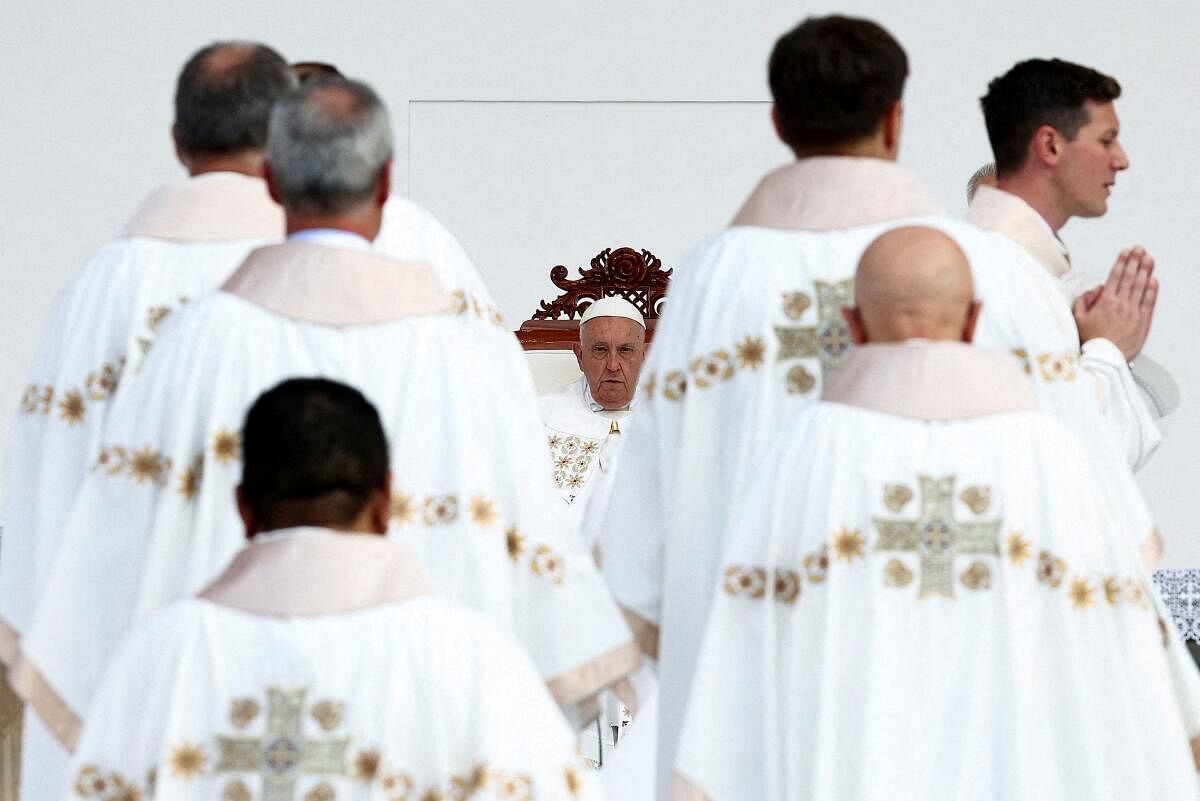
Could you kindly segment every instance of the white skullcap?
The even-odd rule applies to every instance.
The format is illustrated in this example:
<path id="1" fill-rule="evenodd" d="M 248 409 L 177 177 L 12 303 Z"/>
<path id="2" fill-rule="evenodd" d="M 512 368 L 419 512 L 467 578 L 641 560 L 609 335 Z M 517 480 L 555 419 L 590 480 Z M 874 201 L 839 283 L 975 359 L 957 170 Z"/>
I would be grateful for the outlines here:
<path id="1" fill-rule="evenodd" d="M 639 310 L 630 302 L 619 296 L 609 296 L 602 299 L 592 302 L 581 318 L 580 326 L 593 319 L 599 317 L 620 317 L 632 320 L 646 329 L 646 324 Z"/>

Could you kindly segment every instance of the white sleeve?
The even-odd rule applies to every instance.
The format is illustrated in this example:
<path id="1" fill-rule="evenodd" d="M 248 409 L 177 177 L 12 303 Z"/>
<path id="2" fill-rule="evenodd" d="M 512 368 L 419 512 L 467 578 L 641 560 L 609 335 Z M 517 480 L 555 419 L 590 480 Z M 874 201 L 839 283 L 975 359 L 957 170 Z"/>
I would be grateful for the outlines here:
<path id="1" fill-rule="evenodd" d="M 1083 343 L 1080 365 L 1095 382 L 1102 412 L 1130 467 L 1135 470 L 1143 467 L 1163 439 L 1154 416 L 1145 401 L 1133 373 L 1120 350 L 1109 339 L 1095 338 Z"/>

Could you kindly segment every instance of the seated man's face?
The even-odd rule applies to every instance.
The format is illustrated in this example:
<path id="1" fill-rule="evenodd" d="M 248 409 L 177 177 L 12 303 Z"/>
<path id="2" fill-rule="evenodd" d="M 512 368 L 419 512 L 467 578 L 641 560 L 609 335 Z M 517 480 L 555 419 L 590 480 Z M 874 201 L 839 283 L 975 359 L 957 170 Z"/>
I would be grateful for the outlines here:
<path id="1" fill-rule="evenodd" d="M 596 317 L 581 326 L 580 345 L 576 352 L 580 368 L 585 376 L 594 400 L 606 409 L 620 409 L 629 405 L 636 391 L 637 382 L 645 353 L 645 330 L 634 321 L 621 317 Z"/>

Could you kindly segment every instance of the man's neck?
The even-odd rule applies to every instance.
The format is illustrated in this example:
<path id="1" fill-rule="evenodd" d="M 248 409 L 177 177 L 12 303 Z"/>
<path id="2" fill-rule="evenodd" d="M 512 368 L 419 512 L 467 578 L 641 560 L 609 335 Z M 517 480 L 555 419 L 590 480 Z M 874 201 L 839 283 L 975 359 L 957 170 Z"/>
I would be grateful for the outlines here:
<path id="1" fill-rule="evenodd" d="M 997 188 L 1023 200 L 1041 216 L 1053 232 L 1057 233 L 1066 223 L 1070 216 L 1056 203 L 1054 194 L 1044 177 L 1028 172 L 1023 172 L 997 179 Z"/>
<path id="2" fill-rule="evenodd" d="M 305 230 L 320 229 L 329 229 L 345 231 L 372 241 L 378 236 L 382 220 L 381 211 L 369 212 L 351 212 L 339 214 L 316 215 L 296 213 L 286 210 L 286 233 L 290 236 Z"/>
<path id="3" fill-rule="evenodd" d="M 826 146 L 818 146 L 793 149 L 796 159 L 802 160 L 806 158 L 821 156 L 828 157 L 853 157 L 876 158 L 889 161 L 896 161 L 897 153 L 886 146 L 881 137 L 873 136 L 855 142 Z"/>
<path id="4" fill-rule="evenodd" d="M 197 155 L 188 155 L 184 163 L 191 178 L 204 174 L 219 172 L 229 172 L 243 174 L 251 177 L 262 178 L 263 174 L 264 157 L 261 151 L 244 151 L 239 153 L 227 154 Z"/>

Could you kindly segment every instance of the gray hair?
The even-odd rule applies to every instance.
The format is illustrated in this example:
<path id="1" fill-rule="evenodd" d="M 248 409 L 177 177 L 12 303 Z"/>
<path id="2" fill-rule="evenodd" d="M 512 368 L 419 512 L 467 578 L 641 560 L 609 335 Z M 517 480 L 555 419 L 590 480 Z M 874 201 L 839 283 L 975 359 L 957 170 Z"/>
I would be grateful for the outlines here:
<path id="1" fill-rule="evenodd" d="M 377 188 L 382 171 L 392 156 L 392 136 L 386 108 L 376 93 L 364 83 L 337 77 L 308 82 L 278 103 L 271 116 L 266 153 L 266 159 L 283 206 L 290 211 L 314 214 L 333 214 L 351 209 L 370 199 Z"/>
<path id="2" fill-rule="evenodd" d="M 997 173 L 996 165 L 993 163 L 987 163 L 981 167 L 969 178 L 966 189 L 968 204 L 972 201 L 981 182 L 987 178 L 995 177 Z"/>

